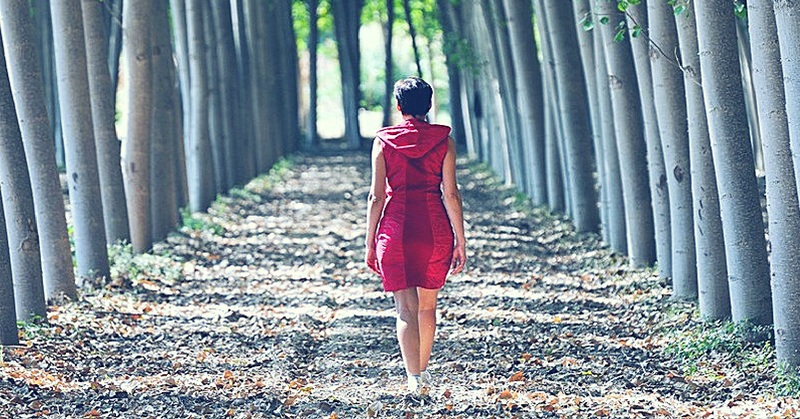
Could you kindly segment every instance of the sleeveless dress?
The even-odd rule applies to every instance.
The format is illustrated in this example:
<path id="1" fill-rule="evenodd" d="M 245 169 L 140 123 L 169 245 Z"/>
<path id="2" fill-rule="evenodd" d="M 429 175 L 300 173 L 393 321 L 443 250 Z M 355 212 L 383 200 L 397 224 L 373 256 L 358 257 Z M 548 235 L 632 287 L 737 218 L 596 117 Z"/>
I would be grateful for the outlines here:
<path id="1" fill-rule="evenodd" d="M 452 228 L 444 206 L 440 187 L 442 180 L 442 166 L 448 147 L 449 127 L 412 119 L 398 125 L 378 130 L 377 137 L 381 143 L 386 169 L 386 183 L 387 199 L 376 236 L 376 253 L 384 291 L 391 292 L 413 287 L 438 289 L 443 286 L 451 263 L 454 241 Z"/>

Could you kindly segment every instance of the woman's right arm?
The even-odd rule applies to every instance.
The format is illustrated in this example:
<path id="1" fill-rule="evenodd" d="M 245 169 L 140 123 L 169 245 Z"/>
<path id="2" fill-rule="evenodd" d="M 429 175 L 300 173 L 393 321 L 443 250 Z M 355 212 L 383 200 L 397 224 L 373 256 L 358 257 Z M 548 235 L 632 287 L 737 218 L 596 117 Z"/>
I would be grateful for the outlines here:
<path id="1" fill-rule="evenodd" d="M 455 235 L 455 243 L 452 262 L 451 263 L 451 274 L 455 275 L 461 271 L 465 265 L 467 260 L 465 249 L 466 245 L 463 221 L 462 198 L 457 183 L 455 171 L 456 163 L 456 147 L 455 142 L 452 138 L 448 138 L 448 150 L 444 159 L 442 175 L 442 189 L 444 205 Z"/>

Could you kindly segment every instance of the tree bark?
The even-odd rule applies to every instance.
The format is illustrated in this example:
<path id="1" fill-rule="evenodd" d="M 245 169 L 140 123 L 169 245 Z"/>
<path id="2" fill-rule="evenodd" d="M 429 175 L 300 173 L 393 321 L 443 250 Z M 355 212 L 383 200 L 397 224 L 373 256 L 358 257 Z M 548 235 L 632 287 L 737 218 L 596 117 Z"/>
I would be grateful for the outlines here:
<path id="1" fill-rule="evenodd" d="M 21 134 L 19 128 L 7 72 L 5 57 L 0 53 L 0 185 L 2 196 L 0 216 L 4 216 L 4 222 L 0 222 L 0 286 L 0 301 L 9 303 L 8 308 L 10 313 L 1 312 L 0 334 L 4 343 L 11 338 L 6 320 L 10 318 L 14 326 L 14 339 L 16 339 L 16 328 L 13 319 L 28 320 L 34 315 L 44 317 L 46 313 L 42 276 L 39 235 L 36 226 L 34 203 Z M 16 302 L 16 316 L 13 312 Z"/>
<path id="2" fill-rule="evenodd" d="M 722 223 L 720 213 L 720 206 L 705 108 L 700 67 L 695 16 L 691 2 L 685 12 L 675 17 L 676 20 L 682 60 L 684 84 L 686 95 L 691 168 L 695 242 L 698 278 L 698 304 L 702 318 L 709 319 L 724 319 L 730 317 L 731 311 Z"/>
<path id="3" fill-rule="evenodd" d="M 225 166 L 226 162 L 220 90 L 220 83 L 217 50 L 217 42 L 213 22 L 211 0 L 202 0 L 203 37 L 207 91 L 208 97 L 208 115 L 207 119 L 208 129 L 208 137 L 211 148 L 211 153 L 215 190 L 215 196 L 224 193 L 228 188 Z"/>
<path id="4" fill-rule="evenodd" d="M 13 0 L 2 0 L 0 4 L 0 29 L 5 52 L 10 83 L 22 137 L 28 140 L 23 141 L 34 200 L 35 213 L 42 215 L 36 218 L 40 242 L 45 298 L 50 301 L 64 295 L 72 299 L 77 298 L 69 241 L 67 233 L 64 203 L 55 161 L 55 151 L 46 110 L 42 79 L 36 55 L 35 40 L 27 3 Z"/>
<path id="5" fill-rule="evenodd" d="M 412 20 L 410 4 L 409 0 L 402 0 L 404 12 L 409 29 L 409 34 L 411 39 L 413 52 L 414 54 L 417 71 L 417 76 L 423 79 L 423 74 L 421 66 L 421 60 L 416 41 L 416 31 Z"/>
<path id="6" fill-rule="evenodd" d="M 785 94 L 787 98 L 800 98 L 800 26 L 798 22 L 800 18 L 800 2 L 792 0 L 773 0 L 774 8 L 781 55 Z M 793 155 L 794 168 L 796 176 L 800 175 L 800 100 L 787 100 L 786 105 L 787 119 Z M 800 194 L 800 182 L 798 182 L 798 194 Z"/>
<path id="7" fill-rule="evenodd" d="M 186 14 L 186 0 L 170 0 L 170 5 L 172 20 L 172 25 L 176 59 L 177 63 L 179 87 L 181 95 L 182 121 L 182 133 L 184 142 L 188 142 L 191 135 L 190 114 L 191 116 L 191 101 L 190 90 L 191 86 L 190 77 Z"/>
<path id="8" fill-rule="evenodd" d="M 677 64 L 658 53 L 651 53 L 651 58 L 654 98 L 656 106 L 658 126 L 662 142 L 669 195 L 671 232 L 673 297 L 681 299 L 698 299 L 696 256 L 694 236 L 692 194 L 690 168 L 687 113 L 682 71 Z M 677 31 L 672 6 L 663 2 L 650 0 L 647 5 L 647 10 L 650 15 L 649 36 L 663 51 L 678 51 Z"/>
<path id="9" fill-rule="evenodd" d="M 319 41 L 318 12 L 319 0 L 308 0 L 309 16 L 309 35 L 308 39 L 309 57 L 309 111 L 307 123 L 306 140 L 306 145 L 310 149 L 317 145 L 318 140 L 317 125 L 318 83 L 318 62 L 317 55 Z M 383 125 L 387 126 L 387 110 L 385 101 L 384 112 Z M 391 85 L 391 73 L 386 73 L 387 84 Z M 389 96 L 389 107 L 391 103 L 391 93 Z"/>
<path id="10" fill-rule="evenodd" d="M 104 6 L 95 0 L 82 0 L 81 4 L 82 8 L 86 50 L 88 78 L 89 82 L 93 129 L 97 156 L 97 162 L 107 243 L 111 244 L 120 241 L 130 241 L 130 235 L 120 159 L 120 142 L 117 137 L 115 126 L 115 96 L 116 90 L 112 87 L 108 64 L 108 54 L 106 40 L 102 24 Z"/>
<path id="11" fill-rule="evenodd" d="M 620 171 L 623 185 L 629 257 L 632 267 L 650 266 L 655 260 L 654 226 L 648 177 L 646 145 L 642 120 L 641 105 L 630 43 L 628 37 L 619 42 L 614 41 L 614 26 L 625 18 L 612 3 L 599 2 L 599 13 L 610 17 L 610 24 L 601 26 L 605 45 L 607 69 L 609 76 L 608 82 L 611 98 L 620 165 L 626 169 Z"/>
<path id="12" fill-rule="evenodd" d="M 747 121 L 741 118 L 746 112 L 745 107 L 738 58 L 733 10 L 727 0 L 707 0 L 694 4 L 697 25 L 701 75 L 720 201 L 733 320 L 737 322 L 749 321 L 755 324 L 770 324 L 772 320 L 772 310 L 766 249 L 758 189 L 754 172 L 752 149 L 749 142 Z"/>
<path id="13" fill-rule="evenodd" d="M 151 202 L 150 177 L 150 147 L 152 92 L 153 79 L 150 49 L 151 43 L 150 17 L 153 9 L 153 0 L 142 0 L 135 3 L 127 0 L 124 4 L 123 20 L 126 68 L 128 72 L 127 81 L 129 85 L 128 110 L 128 132 L 123 144 L 123 172 L 132 244 L 135 252 L 139 253 L 147 251 L 152 245 L 152 219 L 150 215 Z"/>
<path id="14" fill-rule="evenodd" d="M 647 146 L 647 162 L 656 241 L 656 258 L 658 262 L 658 273 L 661 278 L 673 278 L 672 232 L 670 209 L 670 193 L 664 159 L 663 147 L 656 110 L 656 102 L 654 98 L 653 80 L 651 64 L 651 48 L 649 36 L 640 36 L 631 40 L 631 44 L 637 76 L 637 82 L 642 104 L 642 115 L 645 132 L 645 138 Z M 639 6 L 632 7 L 628 9 L 629 22 L 635 20 L 631 26 L 638 24 L 642 27 L 649 28 L 646 7 L 643 1 Z"/>
<path id="15" fill-rule="evenodd" d="M 574 30 L 574 16 L 571 8 L 566 8 L 557 0 L 544 0 L 545 13 L 552 46 L 559 100 L 559 107 L 564 133 L 569 190 L 574 208 L 574 218 L 576 230 L 580 232 L 592 232 L 599 231 L 599 213 L 597 207 L 597 196 L 593 181 L 591 131 L 589 117 L 585 106 L 574 106 L 574 104 L 585 104 L 587 100 L 584 81 L 581 72 L 580 77 L 576 77 L 576 73 L 581 66 L 577 40 Z"/>
<path id="16" fill-rule="evenodd" d="M 16 345 L 19 343 L 17 326 L 17 320 L 14 309 L 15 305 L 14 290 L 14 285 L 12 281 L 12 273 L 8 248 L 8 242 L 6 236 L 6 229 L 2 206 L 3 208 L 2 200 L 0 200 L 0 345 Z M 42 309 L 42 314 L 46 314 L 46 310 Z M 43 298 L 42 298 L 42 306 L 44 309 Z"/>
<path id="17" fill-rule="evenodd" d="M 282 131 L 281 135 L 284 147 L 281 154 L 283 156 L 296 150 L 301 136 L 300 127 L 298 87 L 299 64 L 296 35 L 294 31 L 291 0 L 282 0 L 277 3 L 278 11 L 275 15 L 277 22 L 276 26 L 279 38 L 277 55 L 282 65 L 282 83 L 278 83 L 279 91 L 283 93 L 284 99 L 284 113 L 283 121 L 277 121 Z"/>
<path id="18" fill-rule="evenodd" d="M 345 118 L 345 140 L 349 147 L 355 149 L 360 147 L 361 141 L 358 114 L 360 95 L 359 85 L 360 81 L 360 65 L 359 38 L 360 16 L 363 0 L 340 0 L 331 3 L 340 67 L 343 92 L 343 102 Z"/>
<path id="19" fill-rule="evenodd" d="M 236 98 L 235 80 L 237 76 L 235 50 L 230 5 L 215 1 L 210 1 L 211 9 L 214 19 L 215 35 L 217 40 L 216 47 L 216 52 L 218 59 L 218 75 L 220 102 L 221 109 L 222 137 L 225 158 L 224 169 L 227 183 L 226 190 L 236 184 L 236 172 L 239 165 L 239 158 L 237 151 L 234 125 L 237 121 L 237 116 L 235 112 Z"/>
<path id="20" fill-rule="evenodd" d="M 800 284 L 800 205 L 798 201 L 796 177 L 794 170 L 789 135 L 781 58 L 775 15 L 772 0 L 749 0 L 747 7 L 753 64 L 753 79 L 759 116 L 766 176 L 766 196 L 769 215 L 769 240 L 771 247 L 770 265 L 775 344 L 778 363 L 793 366 L 800 364 Z"/>
<path id="21" fill-rule="evenodd" d="M 241 0 L 234 0 L 236 5 L 232 7 L 232 16 L 234 31 L 234 40 L 236 47 L 237 70 L 240 75 L 237 79 L 238 99 L 237 115 L 239 116 L 236 133 L 238 154 L 241 158 L 241 170 L 237 171 L 237 182 L 243 184 L 253 178 L 257 172 L 257 154 L 255 146 L 255 127 L 253 115 L 255 110 L 250 87 L 253 83 L 252 64 L 248 50 L 249 42 L 245 16 L 245 3 Z"/>
<path id="22" fill-rule="evenodd" d="M 119 65 L 123 42 L 122 23 L 123 0 L 109 0 L 111 5 L 102 7 L 106 12 L 108 24 L 108 43 L 104 49 L 107 53 L 108 68 L 110 76 L 112 93 L 112 97 L 115 97 L 118 85 Z"/>
<path id="23" fill-rule="evenodd" d="M 386 0 L 387 16 L 386 26 L 384 29 L 384 42 L 385 64 L 384 90 L 385 94 L 384 101 L 382 126 L 386 127 L 391 125 L 391 115 L 394 110 L 392 106 L 394 77 L 393 73 L 392 50 L 393 31 L 394 21 L 394 0 Z M 316 109 L 314 115 L 316 118 Z M 316 83 L 316 78 L 313 79 Z M 316 0 L 311 1 L 316 2 Z"/>

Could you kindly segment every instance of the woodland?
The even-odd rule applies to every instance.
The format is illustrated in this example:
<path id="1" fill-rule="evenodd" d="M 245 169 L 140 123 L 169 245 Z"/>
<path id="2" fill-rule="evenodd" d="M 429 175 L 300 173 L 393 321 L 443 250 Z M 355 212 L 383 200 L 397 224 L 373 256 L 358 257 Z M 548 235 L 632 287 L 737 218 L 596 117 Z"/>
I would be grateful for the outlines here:
<path id="1" fill-rule="evenodd" d="M 327 417 L 798 417 L 800 406 L 800 99 L 800 1 L 785 0 L 0 0 L 0 417 Z M 464 273 L 449 278 L 438 307 L 439 326 L 431 367 L 437 385 L 428 395 L 408 394 L 395 335 L 393 300 L 363 263 L 364 209 L 369 187 L 369 148 L 376 129 L 399 121 L 391 91 L 395 80 L 413 75 L 427 79 L 437 92 L 429 120 L 450 125 L 459 150 L 457 174 L 463 195 L 469 263 Z"/>

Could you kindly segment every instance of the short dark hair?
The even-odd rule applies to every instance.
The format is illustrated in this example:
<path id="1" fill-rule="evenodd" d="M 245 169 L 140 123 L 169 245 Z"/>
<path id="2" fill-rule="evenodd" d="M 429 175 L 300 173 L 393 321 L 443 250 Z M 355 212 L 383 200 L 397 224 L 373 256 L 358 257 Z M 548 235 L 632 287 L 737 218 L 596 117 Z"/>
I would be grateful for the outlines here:
<path id="1" fill-rule="evenodd" d="M 431 107 L 433 91 L 432 87 L 426 82 L 420 78 L 416 77 L 410 77 L 396 82 L 393 90 L 395 98 L 400 107 L 401 112 L 405 115 L 410 115 L 414 116 L 427 114 Z"/>

